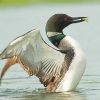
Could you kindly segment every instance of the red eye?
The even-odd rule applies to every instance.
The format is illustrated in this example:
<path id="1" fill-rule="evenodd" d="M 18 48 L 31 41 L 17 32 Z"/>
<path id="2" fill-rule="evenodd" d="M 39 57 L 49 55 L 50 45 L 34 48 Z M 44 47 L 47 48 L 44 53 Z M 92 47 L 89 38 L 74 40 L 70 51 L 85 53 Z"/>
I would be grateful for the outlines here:
<path id="1" fill-rule="evenodd" d="M 65 16 L 64 21 L 67 21 L 68 18 L 66 17 Z"/>

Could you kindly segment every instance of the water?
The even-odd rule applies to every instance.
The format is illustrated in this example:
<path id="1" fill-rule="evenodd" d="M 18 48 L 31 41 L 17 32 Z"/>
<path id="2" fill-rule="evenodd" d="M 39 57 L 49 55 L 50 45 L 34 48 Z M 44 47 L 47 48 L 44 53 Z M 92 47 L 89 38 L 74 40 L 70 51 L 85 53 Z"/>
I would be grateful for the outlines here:
<path id="1" fill-rule="evenodd" d="M 9 69 L 9 71 L 5 74 L 4 78 L 0 87 L 0 100 L 51 100 L 53 99 L 58 100 L 100 100 L 100 58 L 99 54 L 100 48 L 100 27 L 100 22 L 99 24 L 100 16 L 99 12 L 100 10 L 100 6 L 99 4 L 95 4 L 87 5 L 83 4 L 85 5 L 34 5 L 30 7 L 21 7 L 1 8 L 0 11 L 0 51 L 1 51 L 6 47 L 9 42 L 18 36 L 34 28 L 39 28 L 41 32 L 43 37 L 45 38 L 45 24 L 49 17 L 54 14 L 57 13 L 65 13 L 71 16 L 88 16 L 89 18 L 89 23 L 84 22 L 82 23 L 70 25 L 68 28 L 64 29 L 64 33 L 71 36 L 77 40 L 80 44 L 84 51 L 86 55 L 87 61 L 87 67 L 83 77 L 81 81 L 76 90 L 71 92 L 57 93 L 48 93 L 45 89 L 40 83 L 36 77 L 30 77 L 18 66 L 20 65 L 16 65 Z M 0 69 L 3 67 L 4 61 L 0 61 Z"/>

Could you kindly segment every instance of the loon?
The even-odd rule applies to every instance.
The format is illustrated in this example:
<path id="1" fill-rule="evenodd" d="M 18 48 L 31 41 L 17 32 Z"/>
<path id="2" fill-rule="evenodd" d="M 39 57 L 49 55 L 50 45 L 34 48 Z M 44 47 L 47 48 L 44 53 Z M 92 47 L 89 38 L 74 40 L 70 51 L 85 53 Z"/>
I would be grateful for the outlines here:
<path id="1" fill-rule="evenodd" d="M 46 25 L 46 32 L 48 39 L 51 44 L 47 43 L 42 37 L 40 33 L 40 30 L 36 29 L 34 29 L 15 39 L 11 42 L 8 45 L 2 52 L 0 55 L 0 60 L 6 59 L 6 62 L 0 74 L 0 82 L 7 71 L 11 66 L 15 64 L 19 64 L 29 75 L 29 76 L 33 76 L 34 75 L 38 77 L 42 85 L 43 83 L 44 87 L 46 87 L 49 92 L 59 92 L 70 91 L 75 90 L 75 89 L 80 81 L 85 70 L 86 64 L 86 60 L 83 52 L 78 43 L 72 37 L 68 36 L 67 36 L 63 33 L 63 29 L 69 25 L 75 23 L 77 23 L 85 21 L 88 18 L 86 17 L 71 17 L 65 14 L 56 14 L 52 16 L 51 16 Z"/>

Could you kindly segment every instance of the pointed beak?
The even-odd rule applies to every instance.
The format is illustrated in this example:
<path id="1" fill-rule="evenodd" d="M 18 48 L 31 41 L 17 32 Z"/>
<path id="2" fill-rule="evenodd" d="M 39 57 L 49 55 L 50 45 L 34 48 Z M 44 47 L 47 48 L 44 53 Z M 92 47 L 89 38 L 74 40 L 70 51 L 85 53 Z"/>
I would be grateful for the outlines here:
<path id="1" fill-rule="evenodd" d="M 88 17 L 72 17 L 71 22 L 72 23 L 77 23 L 85 21 L 88 22 Z"/>

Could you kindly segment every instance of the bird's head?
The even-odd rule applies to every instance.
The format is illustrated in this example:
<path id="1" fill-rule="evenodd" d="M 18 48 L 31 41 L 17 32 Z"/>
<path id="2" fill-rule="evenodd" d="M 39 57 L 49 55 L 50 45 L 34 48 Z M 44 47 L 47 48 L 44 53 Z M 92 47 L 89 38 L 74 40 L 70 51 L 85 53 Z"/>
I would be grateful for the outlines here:
<path id="1" fill-rule="evenodd" d="M 51 16 L 47 22 L 46 27 L 46 32 L 55 32 L 62 33 L 63 29 L 69 25 L 74 23 L 78 23 L 81 22 L 86 21 L 87 17 L 72 17 L 65 14 L 56 14 L 52 16 Z"/>

